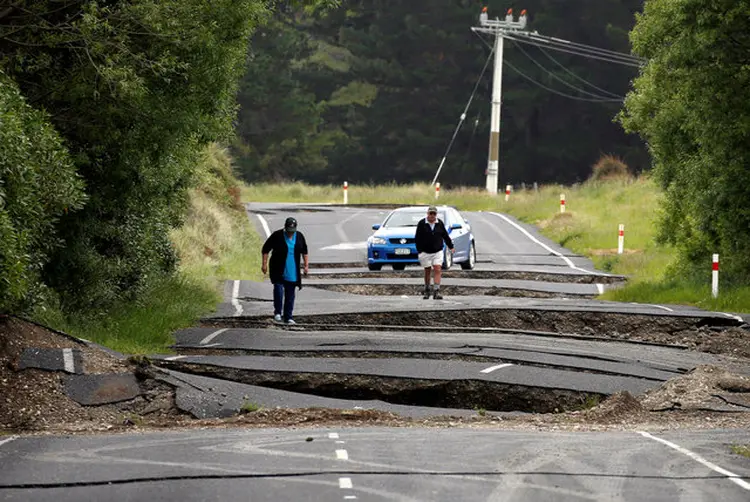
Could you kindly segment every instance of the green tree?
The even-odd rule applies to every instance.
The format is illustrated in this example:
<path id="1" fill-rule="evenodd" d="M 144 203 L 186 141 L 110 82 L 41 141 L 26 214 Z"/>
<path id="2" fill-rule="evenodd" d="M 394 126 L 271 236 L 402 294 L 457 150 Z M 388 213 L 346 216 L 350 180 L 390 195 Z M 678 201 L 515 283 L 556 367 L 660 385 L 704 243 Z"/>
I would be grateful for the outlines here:
<path id="1" fill-rule="evenodd" d="M 40 286 L 40 275 L 51 254 L 61 243 L 56 231 L 56 226 L 60 218 L 66 218 L 81 207 L 84 200 L 82 180 L 76 174 L 70 157 L 60 138 L 44 114 L 30 107 L 21 96 L 16 85 L 0 71 L 0 312 L 12 312 L 21 310 L 33 304 L 43 292 Z"/>
<path id="2" fill-rule="evenodd" d="M 190 0 L 84 1 L 28 0 L 0 10 L 0 65 L 18 84 L 29 102 L 45 109 L 70 150 L 76 168 L 85 181 L 89 199 L 84 209 L 60 221 L 59 230 L 65 245 L 55 253 L 45 271 L 45 280 L 61 293 L 64 306 L 71 308 L 93 308 L 105 306 L 118 297 L 132 297 L 156 275 L 173 271 L 175 256 L 168 239 L 168 229 L 180 223 L 196 159 L 203 147 L 211 141 L 230 138 L 237 82 L 243 71 L 249 34 L 266 14 L 266 2 L 259 0 Z"/>
<path id="3" fill-rule="evenodd" d="M 750 276 L 750 100 L 750 2 L 743 0 L 685 0 L 678 2 L 663 0 L 648 0 L 631 34 L 634 51 L 650 61 L 635 82 L 620 118 L 627 130 L 638 132 L 647 141 L 653 160 L 654 172 L 666 192 L 660 238 L 677 246 L 685 264 L 699 265 L 693 269 L 704 272 L 713 252 L 721 252 L 723 267 L 735 281 L 747 281 Z"/>

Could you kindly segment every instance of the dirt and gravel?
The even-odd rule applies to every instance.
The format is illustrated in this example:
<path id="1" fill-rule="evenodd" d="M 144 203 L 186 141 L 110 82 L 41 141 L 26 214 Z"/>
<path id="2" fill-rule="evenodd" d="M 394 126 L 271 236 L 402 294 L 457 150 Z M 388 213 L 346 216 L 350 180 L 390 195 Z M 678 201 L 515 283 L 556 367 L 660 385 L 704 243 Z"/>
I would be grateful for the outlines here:
<path id="1" fill-rule="evenodd" d="M 173 388 L 148 377 L 149 371 L 143 371 L 144 361 L 123 361 L 65 335 L 13 317 L 0 317 L 0 435 L 22 433 L 88 433 L 159 429 L 196 428 L 363 426 L 476 427 L 530 430 L 654 430 L 682 428 L 750 427 L 750 413 L 705 411 L 706 406 L 718 404 L 717 395 L 727 396 L 735 403 L 750 402 L 750 379 L 710 366 L 700 367 L 667 383 L 637 399 L 626 393 L 615 394 L 592 408 L 566 412 L 533 413 L 503 418 L 483 411 L 479 405 L 476 416 L 466 417 L 447 416 L 413 419 L 375 410 L 289 409 L 264 409 L 223 419 L 195 419 L 175 408 Z M 62 373 L 18 368 L 18 358 L 25 347 L 46 348 L 75 348 L 81 350 L 86 372 L 95 374 L 132 372 L 138 377 L 142 393 L 136 399 L 112 405 L 82 406 L 66 396 L 62 384 Z M 589 406 L 596 403 L 596 399 L 587 401 Z"/>
<path id="2" fill-rule="evenodd" d="M 579 274 L 559 273 L 561 274 L 537 272 L 498 270 L 462 270 L 457 267 L 442 271 L 443 277 L 450 278 L 493 280 L 501 279 L 512 280 L 524 280 L 559 283 L 594 284 L 624 284 L 626 279 L 622 276 L 610 275 Z M 384 278 L 420 278 L 424 276 L 422 270 L 417 268 L 413 269 L 408 269 L 401 271 L 383 271 L 343 272 L 326 273 L 324 277 L 328 279 L 361 279 Z M 339 266 L 332 266 L 333 269 Z"/>

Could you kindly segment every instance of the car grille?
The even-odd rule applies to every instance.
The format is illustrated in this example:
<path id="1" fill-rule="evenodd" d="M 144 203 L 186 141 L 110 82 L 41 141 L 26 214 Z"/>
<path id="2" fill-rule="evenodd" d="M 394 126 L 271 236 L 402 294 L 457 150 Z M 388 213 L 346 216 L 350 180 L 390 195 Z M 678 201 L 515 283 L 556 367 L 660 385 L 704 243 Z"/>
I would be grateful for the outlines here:
<path id="1" fill-rule="evenodd" d="M 403 245 L 410 244 L 414 244 L 415 242 L 415 238 L 403 238 L 406 242 L 401 242 L 402 238 L 390 238 L 389 241 L 392 244 Z"/>

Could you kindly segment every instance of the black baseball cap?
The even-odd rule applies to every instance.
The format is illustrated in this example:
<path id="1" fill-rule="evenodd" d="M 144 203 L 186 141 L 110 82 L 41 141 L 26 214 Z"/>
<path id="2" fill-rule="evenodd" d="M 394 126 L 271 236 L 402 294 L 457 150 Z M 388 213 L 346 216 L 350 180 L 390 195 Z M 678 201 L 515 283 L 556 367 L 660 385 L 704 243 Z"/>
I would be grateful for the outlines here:
<path id="1" fill-rule="evenodd" d="M 298 224 L 296 219 L 292 217 L 288 217 L 285 221 L 284 227 L 285 231 L 290 232 L 294 232 L 297 230 L 297 226 Z"/>

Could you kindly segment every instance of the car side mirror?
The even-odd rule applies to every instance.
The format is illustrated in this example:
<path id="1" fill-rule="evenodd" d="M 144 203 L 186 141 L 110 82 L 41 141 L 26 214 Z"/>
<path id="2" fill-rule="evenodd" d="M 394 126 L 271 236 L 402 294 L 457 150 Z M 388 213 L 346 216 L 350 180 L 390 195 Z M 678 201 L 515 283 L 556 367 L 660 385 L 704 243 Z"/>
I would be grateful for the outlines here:
<path id="1" fill-rule="evenodd" d="M 377 229 L 381 228 L 381 224 L 375 224 L 371 226 L 373 230 L 379 230 Z"/>
<path id="2" fill-rule="evenodd" d="M 453 223 L 450 228 L 453 230 L 461 229 L 462 227 L 463 226 L 459 223 Z"/>

